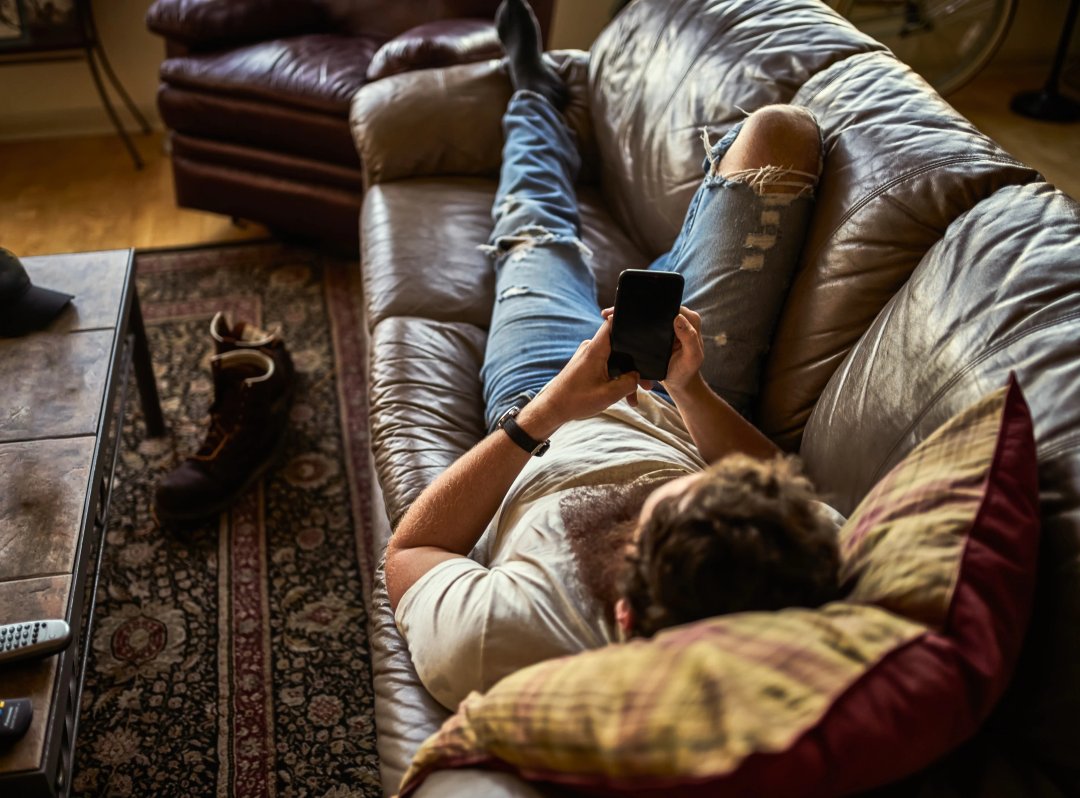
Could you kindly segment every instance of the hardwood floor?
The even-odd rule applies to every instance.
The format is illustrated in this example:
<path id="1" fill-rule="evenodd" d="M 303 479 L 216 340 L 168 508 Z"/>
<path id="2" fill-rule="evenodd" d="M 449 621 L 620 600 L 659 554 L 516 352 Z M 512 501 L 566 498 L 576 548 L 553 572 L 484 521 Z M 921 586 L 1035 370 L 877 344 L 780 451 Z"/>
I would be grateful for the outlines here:
<path id="1" fill-rule="evenodd" d="M 171 168 L 162 146 L 162 133 L 134 138 L 147 166 L 136 172 L 125 149 L 115 135 L 0 143 L 0 244 L 19 255 L 29 255 L 135 247 L 147 248 L 228 241 L 270 235 L 266 229 L 256 224 L 234 225 L 228 217 L 176 208 L 174 201 Z"/>
<path id="2" fill-rule="evenodd" d="M 1011 99 L 1017 92 L 1042 88 L 1050 70 L 1048 64 L 1015 64 L 994 62 L 972 82 L 947 98 L 952 105 L 1014 157 L 1040 171 L 1047 180 L 1075 199 L 1080 200 L 1080 122 L 1065 124 L 1035 121 L 1012 113 L 1008 107 Z"/>
<path id="3" fill-rule="evenodd" d="M 157 247 L 228 241 L 269 235 L 267 229 L 251 223 L 239 228 L 224 216 L 179 209 L 174 205 L 170 165 L 162 147 L 162 134 L 135 138 L 147 163 L 143 171 L 135 171 L 119 140 L 112 136 L 7 142 L 0 142 L 0 245 L 22 255 L 134 247 Z M 992 63 L 974 82 L 949 98 L 958 109 L 1018 159 L 1040 170 L 1048 180 L 1075 198 L 1080 198 L 1080 124 L 1062 125 L 1032 121 L 1010 113 L 1007 102 L 1017 91 L 1041 87 L 1048 69 L 1045 65 L 1025 66 Z"/>

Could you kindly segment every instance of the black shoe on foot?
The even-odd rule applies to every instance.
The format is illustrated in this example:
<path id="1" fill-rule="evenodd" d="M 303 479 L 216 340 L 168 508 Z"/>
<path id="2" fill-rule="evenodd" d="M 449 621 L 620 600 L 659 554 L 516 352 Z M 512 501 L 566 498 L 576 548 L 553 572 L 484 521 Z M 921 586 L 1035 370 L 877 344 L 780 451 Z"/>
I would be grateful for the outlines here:
<path id="1" fill-rule="evenodd" d="M 567 100 L 567 90 L 561 78 L 542 58 L 542 42 L 540 28 L 534 13 L 526 0 L 503 0 L 495 13 L 495 22 L 500 40 L 507 55 L 511 81 L 515 90 L 526 89 L 537 93 L 548 99 L 556 109 L 562 110 Z"/>

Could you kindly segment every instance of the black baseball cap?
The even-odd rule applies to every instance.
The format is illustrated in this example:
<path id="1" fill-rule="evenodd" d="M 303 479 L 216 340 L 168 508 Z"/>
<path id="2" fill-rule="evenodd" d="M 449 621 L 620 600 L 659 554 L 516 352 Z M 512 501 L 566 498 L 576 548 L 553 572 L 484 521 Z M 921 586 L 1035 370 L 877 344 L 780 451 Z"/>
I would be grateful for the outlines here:
<path id="1" fill-rule="evenodd" d="M 47 325 L 72 299 L 72 295 L 32 285 L 23 265 L 15 255 L 4 248 L 0 248 L 0 337 L 14 337 L 39 329 Z"/>

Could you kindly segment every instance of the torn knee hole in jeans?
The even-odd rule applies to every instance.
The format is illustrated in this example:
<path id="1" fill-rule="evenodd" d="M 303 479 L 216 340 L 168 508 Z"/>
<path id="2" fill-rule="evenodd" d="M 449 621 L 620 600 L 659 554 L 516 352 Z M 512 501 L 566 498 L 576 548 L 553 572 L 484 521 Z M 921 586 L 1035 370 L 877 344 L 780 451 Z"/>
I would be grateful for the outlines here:
<path id="1" fill-rule="evenodd" d="M 533 293 L 532 290 L 525 286 L 510 286 L 501 291 L 496 300 L 499 302 L 515 297 L 529 295 Z"/>
<path id="2" fill-rule="evenodd" d="M 707 128 L 702 128 L 701 135 L 710 167 L 708 177 L 724 184 L 745 184 L 760 196 L 767 197 L 772 205 L 787 205 L 796 199 L 802 197 L 812 197 L 818 180 L 818 175 L 783 166 L 769 165 L 723 174 L 720 169 L 722 158 L 714 155 L 714 149 Z M 778 191 L 779 188 L 796 190 L 792 191 Z"/>
<path id="3" fill-rule="evenodd" d="M 765 266 L 766 253 L 775 247 L 779 241 L 780 237 L 781 212 L 775 208 L 775 204 L 771 200 L 775 197 L 782 197 L 786 195 L 768 194 L 762 197 L 762 208 L 760 212 L 758 229 L 748 232 L 743 243 L 744 253 L 738 269 L 745 271 L 761 271 Z"/>
<path id="4" fill-rule="evenodd" d="M 574 247 L 585 257 L 592 257 L 593 253 L 578 237 L 558 235 L 540 225 L 529 225 L 519 229 L 512 234 L 498 237 L 493 244 L 480 245 L 479 249 L 490 257 L 499 258 L 506 256 L 512 262 L 523 260 L 531 251 L 540 246 L 566 245 Z"/>
<path id="5" fill-rule="evenodd" d="M 517 195 L 512 193 L 508 193 L 504 197 L 495 210 L 496 214 L 501 216 L 506 214 L 515 209 L 519 202 Z"/>

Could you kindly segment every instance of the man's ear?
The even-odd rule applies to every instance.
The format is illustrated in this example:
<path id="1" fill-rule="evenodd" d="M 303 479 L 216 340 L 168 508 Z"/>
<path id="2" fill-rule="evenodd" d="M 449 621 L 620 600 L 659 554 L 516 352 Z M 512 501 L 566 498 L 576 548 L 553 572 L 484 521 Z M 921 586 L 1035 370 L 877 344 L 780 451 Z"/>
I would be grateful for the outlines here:
<path id="1" fill-rule="evenodd" d="M 624 640 L 628 639 L 632 636 L 633 622 L 633 612 L 626 598 L 619 598 L 615 605 L 615 620 Z"/>

